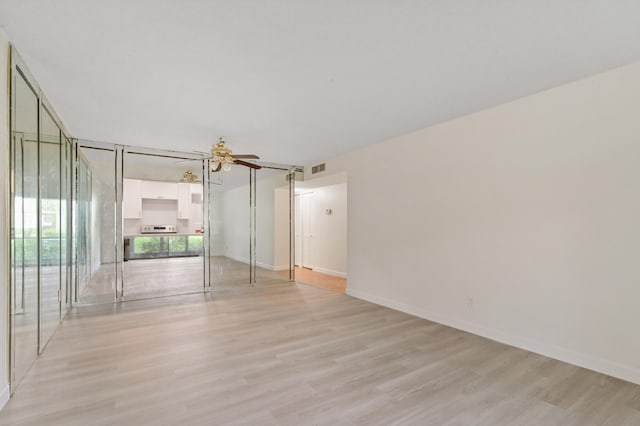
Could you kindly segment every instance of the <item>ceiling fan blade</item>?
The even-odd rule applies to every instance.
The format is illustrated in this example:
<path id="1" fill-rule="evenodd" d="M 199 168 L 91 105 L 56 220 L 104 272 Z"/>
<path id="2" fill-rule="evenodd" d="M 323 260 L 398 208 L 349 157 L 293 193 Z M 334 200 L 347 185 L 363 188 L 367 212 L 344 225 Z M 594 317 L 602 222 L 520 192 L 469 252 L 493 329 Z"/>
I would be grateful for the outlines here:
<path id="1" fill-rule="evenodd" d="M 237 159 L 235 159 L 234 163 L 238 164 L 254 169 L 258 170 L 262 168 L 262 167 L 256 164 Z"/>
<path id="2" fill-rule="evenodd" d="M 252 154 L 240 155 L 233 154 L 231 155 L 233 158 L 240 159 L 259 159 L 260 157 L 256 155 Z"/>

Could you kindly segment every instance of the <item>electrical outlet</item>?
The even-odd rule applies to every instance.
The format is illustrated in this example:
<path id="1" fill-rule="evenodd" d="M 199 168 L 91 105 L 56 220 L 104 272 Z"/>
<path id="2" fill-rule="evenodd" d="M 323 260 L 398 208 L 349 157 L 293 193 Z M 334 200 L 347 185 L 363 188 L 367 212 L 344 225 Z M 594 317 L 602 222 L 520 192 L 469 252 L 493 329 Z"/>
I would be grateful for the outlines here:
<path id="1" fill-rule="evenodd" d="M 468 297 L 467 300 L 467 308 L 471 310 L 475 309 L 474 308 L 474 298 L 472 297 Z"/>

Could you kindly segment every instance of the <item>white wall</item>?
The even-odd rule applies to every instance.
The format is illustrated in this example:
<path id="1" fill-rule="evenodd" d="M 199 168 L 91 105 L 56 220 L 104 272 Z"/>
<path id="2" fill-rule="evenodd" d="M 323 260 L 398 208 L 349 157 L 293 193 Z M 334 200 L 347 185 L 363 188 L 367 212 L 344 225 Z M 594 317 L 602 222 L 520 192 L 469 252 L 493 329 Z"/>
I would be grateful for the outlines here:
<path id="1" fill-rule="evenodd" d="M 6 215 L 10 197 L 9 188 L 9 128 L 8 115 L 9 97 L 7 89 L 8 79 L 7 70 L 8 66 L 9 44 L 6 34 L 0 28 L 0 152 L 2 152 L 2 165 L 0 169 L 0 182 L 2 182 L 0 193 L 0 230 L 0 278 L 4 284 L 0 293 L 0 409 L 4 406 L 9 398 L 8 373 L 7 369 L 9 348 L 7 331 L 8 325 L 7 299 L 9 282 L 7 261 L 8 251 L 7 243 L 8 239 L 7 231 L 9 224 L 9 219 Z"/>
<path id="2" fill-rule="evenodd" d="M 223 192 L 214 191 L 211 196 L 210 201 L 210 209 L 209 213 L 210 219 L 210 225 L 211 251 L 210 256 L 225 256 L 224 217 L 225 213 L 224 206 L 224 197 Z"/>
<path id="3" fill-rule="evenodd" d="M 275 188 L 274 193 L 274 215 L 273 236 L 274 240 L 273 245 L 273 254 L 274 258 L 272 266 L 274 270 L 288 270 L 290 259 L 289 253 L 290 247 L 290 193 L 288 185 L 287 187 Z"/>
<path id="4" fill-rule="evenodd" d="M 224 255 L 232 259 L 247 263 L 249 262 L 249 191 L 249 186 L 245 185 L 222 193 L 223 203 L 223 225 Z"/>
<path id="5" fill-rule="evenodd" d="M 92 181 L 92 198 L 90 206 L 91 210 L 90 220 L 91 218 L 91 253 L 92 257 L 91 262 L 91 266 L 92 275 L 98 271 L 103 263 L 113 263 L 115 258 L 114 249 L 114 238 L 113 240 L 114 224 L 113 215 L 108 213 L 113 209 L 113 198 L 109 199 L 105 199 L 105 192 L 109 189 L 94 173 Z"/>
<path id="6" fill-rule="evenodd" d="M 327 174 L 348 171 L 348 242 L 349 294 L 625 379 L 640 383 L 640 262 L 637 255 L 640 230 L 640 62 L 385 142 L 327 162 Z"/>
<path id="7" fill-rule="evenodd" d="M 260 180 L 260 172 L 258 172 L 258 179 L 256 183 L 256 262 L 258 266 L 273 270 L 284 267 L 288 268 L 288 260 L 284 265 L 276 263 L 275 259 L 276 255 L 276 229 L 280 234 L 278 239 L 280 247 L 282 241 L 283 231 L 286 239 L 289 235 L 288 228 L 283 226 L 283 217 L 279 217 L 276 225 L 276 193 L 277 189 L 286 186 L 286 192 L 288 195 L 288 183 L 286 179 L 286 171 Z M 277 200 L 285 205 L 280 204 L 277 208 L 280 215 L 286 212 L 286 217 L 284 219 L 288 225 L 288 199 L 280 197 Z"/>

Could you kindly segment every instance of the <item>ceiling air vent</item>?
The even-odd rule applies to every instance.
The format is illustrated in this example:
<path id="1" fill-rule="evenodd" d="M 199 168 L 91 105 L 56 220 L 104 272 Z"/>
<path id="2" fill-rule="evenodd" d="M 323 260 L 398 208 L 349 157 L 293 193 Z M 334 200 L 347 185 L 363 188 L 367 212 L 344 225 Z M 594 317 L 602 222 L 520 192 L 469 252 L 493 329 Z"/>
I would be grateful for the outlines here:
<path id="1" fill-rule="evenodd" d="M 314 174 L 325 171 L 326 163 L 323 163 L 312 167 L 312 174 Z"/>

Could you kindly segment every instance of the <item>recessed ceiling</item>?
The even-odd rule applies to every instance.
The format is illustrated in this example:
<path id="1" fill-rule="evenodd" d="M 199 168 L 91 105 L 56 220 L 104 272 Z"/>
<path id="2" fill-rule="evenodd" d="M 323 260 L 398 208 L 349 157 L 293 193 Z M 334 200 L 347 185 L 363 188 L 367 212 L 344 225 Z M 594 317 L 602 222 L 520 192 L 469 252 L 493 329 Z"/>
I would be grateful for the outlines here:
<path id="1" fill-rule="evenodd" d="M 42 2 L 18 0 L 0 2 L 0 22 L 74 137 L 124 144 L 170 149 L 207 151 L 219 136 L 224 136 L 235 153 L 257 153 L 265 161 L 304 165 L 626 64 L 640 60 L 640 2 L 616 0 L 514 1 L 262 1 L 62 0 Z"/>

